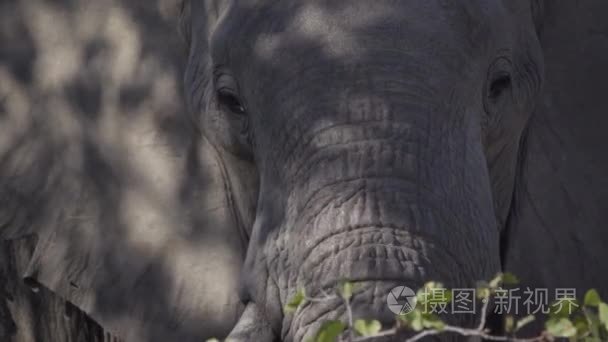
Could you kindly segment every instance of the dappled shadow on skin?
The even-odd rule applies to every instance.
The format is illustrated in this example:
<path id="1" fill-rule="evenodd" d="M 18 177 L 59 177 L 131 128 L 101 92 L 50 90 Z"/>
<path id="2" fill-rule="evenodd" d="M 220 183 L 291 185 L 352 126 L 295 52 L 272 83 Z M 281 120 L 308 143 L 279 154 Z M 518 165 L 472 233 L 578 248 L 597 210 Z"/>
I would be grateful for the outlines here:
<path id="1" fill-rule="evenodd" d="M 198 222 L 196 216 L 202 202 L 217 193 L 183 196 L 184 189 L 193 189 L 207 170 L 203 167 L 193 168 L 199 162 L 190 151 L 199 139 L 183 106 L 181 82 L 185 50 L 177 32 L 176 1 L 27 1 L 1 2 L 0 10 L 0 237 L 5 241 L 36 233 L 38 241 L 29 264 L 17 276 L 26 276 L 49 287 L 39 296 L 61 296 L 69 299 L 112 332 L 121 331 L 122 338 L 131 341 L 196 341 L 226 332 L 225 322 L 215 322 L 211 313 L 193 293 L 204 293 L 208 285 L 222 281 L 222 274 L 203 274 L 200 268 L 185 269 L 187 264 L 196 264 L 198 251 L 214 245 L 219 255 L 242 257 L 242 251 L 223 246 L 213 233 L 200 232 L 208 222 Z M 39 340 L 51 340 L 70 329 L 81 329 L 76 325 L 56 325 L 56 331 L 42 330 L 21 320 L 17 308 L 1 304 L 1 318 L 12 328 L 8 330 L 13 337 L 41 334 Z M 0 301 L 10 301 L 9 294 L 1 292 Z M 93 336 L 81 336 L 74 340 L 93 341 Z"/>
<path id="2" fill-rule="evenodd" d="M 214 295 L 224 280 L 236 274 L 245 252 L 215 230 L 225 225 L 223 214 L 204 216 L 201 212 L 228 211 L 220 190 L 201 187 L 218 175 L 217 166 L 203 158 L 211 149 L 202 142 L 184 109 L 181 80 L 186 57 L 176 31 L 175 10 L 170 0 L 104 1 L 65 1 L 25 0 L 1 3 L 0 86 L 0 128 L 0 237 L 8 240 L 35 233 L 40 239 L 25 273 L 76 304 L 111 331 L 119 330 L 127 341 L 199 341 L 203 338 L 226 334 L 230 323 L 214 321 L 215 313 L 224 309 L 207 307 L 198 294 Z M 376 14 L 357 27 L 343 27 L 326 41 L 313 22 L 298 34 L 285 36 L 280 33 L 312 15 L 302 7 L 285 16 L 274 15 L 271 7 L 260 13 L 274 19 L 266 21 L 272 42 L 260 50 L 255 39 L 243 41 L 243 53 L 256 74 L 281 75 L 297 83 L 305 77 L 301 63 L 307 59 L 327 71 L 358 71 L 361 65 L 377 63 L 377 50 L 371 48 L 370 31 L 387 29 L 383 23 L 394 21 L 394 14 L 379 7 Z M 253 104 L 278 102 L 292 83 L 277 80 L 258 89 L 244 89 Z M 342 15 L 342 1 L 319 3 L 312 13 L 321 20 Z M 298 111 L 302 115 L 314 115 L 312 131 L 336 124 L 322 112 Z M 327 94 L 325 87 L 301 84 L 313 99 L 323 99 Z M 398 57 L 411 53 L 394 42 Z M 206 255 L 218 256 L 227 263 L 202 259 Z M 28 329 L 15 321 L 16 329 Z M 236 32 L 237 36 L 244 37 L 246 32 Z M 395 69 L 395 73 L 412 71 Z"/>
<path id="3" fill-rule="evenodd" d="M 419 125 L 425 128 L 442 123 L 427 121 L 431 116 L 449 112 L 449 99 L 437 95 L 449 93 L 443 87 L 462 83 L 459 77 L 470 71 L 470 66 L 460 50 L 450 50 L 451 44 L 457 45 L 459 37 L 440 36 L 437 23 L 428 22 L 427 26 L 415 27 L 416 20 L 408 20 L 408 16 L 434 15 L 413 10 L 408 13 L 397 13 L 388 4 L 393 2 L 381 2 L 367 15 L 352 13 L 354 5 L 343 1 L 313 1 L 309 2 L 281 2 L 284 7 L 292 5 L 293 9 L 289 14 L 276 9 L 282 5 L 273 2 L 264 9 L 252 8 L 243 11 L 239 16 L 228 14 L 227 19 L 240 24 L 230 26 L 231 38 L 239 42 L 228 46 L 230 59 L 248 62 L 230 66 L 238 80 L 240 89 L 259 125 L 261 140 L 266 139 L 267 146 L 276 146 L 274 152 L 266 151 L 274 161 L 285 162 L 281 158 L 301 158 L 300 167 L 293 167 L 309 184 L 300 185 L 304 189 L 315 186 L 305 169 L 319 167 L 313 160 L 302 157 L 302 151 L 311 156 L 321 155 L 324 148 L 323 142 L 316 144 L 314 132 L 367 117 L 379 117 L 382 111 L 390 113 L 381 119 L 403 117 L 407 119 L 415 116 L 429 125 Z M 262 250 L 289 248 L 279 244 L 285 239 L 276 230 L 264 229 L 250 246 Z M 419 146 L 417 158 L 425 157 L 431 168 L 443 161 L 436 157 L 447 148 L 438 143 Z M 432 81 L 441 74 L 442 62 L 447 62 L 450 72 L 445 73 L 445 82 L 435 86 Z M 293 216 L 304 211 L 297 207 L 302 199 L 295 198 L 292 203 L 278 204 L 290 209 Z M 458 179 L 463 174 L 447 171 L 442 176 L 452 184 L 459 184 Z M 344 318 L 339 310 L 323 310 L 324 319 Z M 283 131 L 304 136 L 296 144 L 288 138 L 281 141 Z M 466 198 L 462 187 L 454 186 L 449 194 Z M 277 135 L 269 137 L 263 129 L 264 125 L 274 125 Z M 465 265 L 460 273 L 469 276 L 476 265 Z M 289 223 L 284 229 L 304 229 L 309 227 Z M 474 318 L 461 318 L 464 326 L 474 324 Z M 429 136 L 424 138 L 441 140 L 450 137 L 447 132 L 443 137 Z M 254 111 L 261 108 L 278 110 L 272 113 Z M 428 99 L 411 99 L 416 95 L 430 95 Z M 259 298 L 264 298 L 266 289 L 261 285 Z M 419 112 L 398 112 L 405 108 L 413 108 Z M 454 279 L 432 279 L 443 281 L 451 285 Z M 305 149 L 296 150 L 297 144 L 307 144 Z M 411 137 L 395 136 L 401 141 Z M 353 138 L 346 133 L 344 141 Z M 357 17 L 362 21 L 344 19 Z M 445 44 L 445 48 L 440 50 L 438 44 Z M 265 279 L 256 279 L 263 285 Z M 289 284 L 297 279 L 287 279 Z M 289 330 L 284 325 L 283 333 Z M 441 147 L 443 151 L 432 151 Z M 284 267 L 298 267 L 292 264 Z M 457 284 L 462 286 L 475 284 Z"/>
<path id="4" fill-rule="evenodd" d="M 0 97 L 3 110 L 0 119 L 0 231 L 3 239 L 18 238 L 31 233 L 39 234 L 39 240 L 25 273 L 49 287 L 56 294 L 70 299 L 111 331 L 119 330 L 127 341 L 200 341 L 203 337 L 226 334 L 227 322 L 214 322 L 215 308 L 208 308 L 196 293 L 208 295 L 221 286 L 224 275 L 211 265 L 217 260 L 201 260 L 201 251 L 217 249 L 215 255 L 224 256 L 238 265 L 246 252 L 227 243 L 215 229 L 224 226 L 220 215 L 215 222 L 201 211 L 226 210 L 221 191 L 210 191 L 200 186 L 216 176 L 217 170 L 198 159 L 210 149 L 200 148 L 200 141 L 183 105 L 181 82 L 185 53 L 176 32 L 177 25 L 169 1 L 59 1 L 24 0 L 2 4 L 2 43 L 0 49 Z M 280 37 L 282 30 L 310 15 L 300 9 L 284 17 L 270 16 L 277 35 L 275 48 L 284 51 L 303 51 L 326 70 L 353 70 L 376 57 L 361 38 L 372 26 L 386 22 L 388 14 L 381 11 L 361 27 L 345 27 L 340 34 L 349 37 L 348 45 L 338 46 L 321 38 L 314 25 L 297 36 Z M 268 58 L 274 51 L 258 51 L 252 45 L 247 56 L 258 74 L 292 75 L 295 80 L 301 77 L 295 55 L 284 59 Z M 340 1 L 318 5 L 314 13 L 328 17 L 341 15 Z M 251 101 L 270 102 L 284 84 L 277 81 Z M 322 98 L 326 88 L 311 86 L 311 94 Z M 320 125 L 314 130 L 336 123 L 328 120 L 309 121 Z M 29 329 L 15 319 L 15 329 Z M 320 118 L 328 113 L 313 113 Z"/>

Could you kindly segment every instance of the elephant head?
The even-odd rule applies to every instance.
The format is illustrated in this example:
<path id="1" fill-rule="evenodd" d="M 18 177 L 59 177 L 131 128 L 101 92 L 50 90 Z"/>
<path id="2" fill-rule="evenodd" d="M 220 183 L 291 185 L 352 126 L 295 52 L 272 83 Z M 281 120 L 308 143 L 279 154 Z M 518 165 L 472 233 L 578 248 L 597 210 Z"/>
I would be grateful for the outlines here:
<path id="1" fill-rule="evenodd" d="M 376 318 L 392 325 L 395 319 L 385 300 L 394 286 L 415 288 L 432 279 L 451 287 L 469 287 L 502 271 L 514 272 L 526 287 L 550 289 L 573 288 L 580 294 L 594 286 L 603 298 L 608 298 L 608 278 L 603 261 L 608 257 L 608 155 L 605 151 L 608 104 L 605 87 L 608 76 L 608 1 L 602 0 L 426 0 L 179 0 L 188 55 L 186 63 L 175 34 L 171 1 L 22 1 L 8 2 L 1 39 L 13 50 L 0 54 L 0 236 L 11 274 L 21 275 L 35 292 L 24 292 L 27 304 L 14 296 L 0 296 L 8 332 L 60 341 L 64 330 L 85 337 L 77 307 L 110 333 L 129 341 L 196 341 L 229 335 L 232 341 L 305 341 L 325 319 L 349 319 L 344 302 L 324 296 L 343 280 L 359 282 L 350 307 L 355 318 Z M 282 307 L 302 288 L 319 302 L 309 301 L 292 314 Z M 445 318 L 465 327 L 480 317 L 455 315 Z M 176 90 L 174 78 L 185 66 L 184 93 Z M 518 333 L 537 333 L 544 319 L 538 319 Z M 187 100 L 191 117 L 182 116 L 182 94 Z"/>
<path id="2" fill-rule="evenodd" d="M 357 281 L 361 287 L 352 300 L 355 316 L 392 319 L 384 301 L 390 289 L 401 284 L 415 289 L 428 280 L 438 280 L 451 287 L 473 286 L 477 280 L 489 278 L 501 270 L 501 233 L 506 225 L 513 195 L 521 140 L 542 84 L 542 59 L 534 22 L 534 7 L 523 1 L 254 1 L 211 0 L 186 3 L 184 23 L 190 51 L 185 80 L 188 102 L 203 140 L 216 157 L 235 219 L 227 229 L 243 237 L 247 244 L 241 279 L 224 286 L 237 288 L 248 307 L 231 337 L 262 341 L 262 337 L 301 341 L 312 334 L 321 320 L 344 316 L 344 304 L 338 300 L 306 305 L 294 315 L 283 312 L 283 307 L 300 287 L 311 296 L 317 296 L 343 280 Z"/>

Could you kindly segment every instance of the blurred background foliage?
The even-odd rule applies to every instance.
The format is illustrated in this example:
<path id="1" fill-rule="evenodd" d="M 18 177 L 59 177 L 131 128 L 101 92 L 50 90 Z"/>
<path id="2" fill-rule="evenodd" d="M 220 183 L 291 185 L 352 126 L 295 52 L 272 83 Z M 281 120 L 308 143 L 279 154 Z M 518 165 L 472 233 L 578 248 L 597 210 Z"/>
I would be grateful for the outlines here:
<path id="1" fill-rule="evenodd" d="M 177 32 L 178 0 L 0 0 L 0 237 L 2 241 L 0 280 L 0 341 L 50 341 L 47 336 L 61 336 L 60 341 L 109 339 L 95 323 L 86 320 L 81 312 L 76 320 L 71 312 L 78 311 L 46 288 L 25 291 L 20 277 L 36 266 L 29 259 L 38 255 L 41 263 L 57 263 L 57 268 L 46 268 L 45 282 L 61 287 L 59 277 L 89 265 L 95 256 L 103 256 L 104 269 L 130 267 L 140 278 L 121 284 L 97 274 L 84 278 L 89 284 L 72 284 L 76 298 L 78 288 L 112 289 L 103 293 L 82 298 L 82 310 L 95 312 L 98 317 L 133 317 L 130 340 L 150 340 L 161 337 L 166 330 L 179 330 L 189 337 L 200 335 L 200 324 L 187 315 L 189 308 L 176 312 L 170 299 L 162 296 L 168 289 L 146 289 L 148 282 L 176 287 L 172 269 L 163 262 L 168 258 L 154 255 L 170 238 L 179 249 L 181 232 L 186 243 L 197 216 L 194 207 L 201 202 L 189 185 L 193 171 L 188 158 L 196 135 L 183 104 L 182 89 L 182 70 L 186 49 Z M 127 289 L 147 293 L 129 303 L 115 302 Z M 92 250 L 91 241 L 102 240 L 116 243 L 102 251 Z M 151 329 L 136 322 L 155 320 L 169 325 Z M 81 255 L 66 266 L 58 262 L 69 255 Z M 55 236 L 69 236 L 70 241 L 61 241 Z M 51 241 L 50 247 L 41 246 L 40 241 Z M 156 299 L 152 304 L 143 302 L 146 297 Z"/>

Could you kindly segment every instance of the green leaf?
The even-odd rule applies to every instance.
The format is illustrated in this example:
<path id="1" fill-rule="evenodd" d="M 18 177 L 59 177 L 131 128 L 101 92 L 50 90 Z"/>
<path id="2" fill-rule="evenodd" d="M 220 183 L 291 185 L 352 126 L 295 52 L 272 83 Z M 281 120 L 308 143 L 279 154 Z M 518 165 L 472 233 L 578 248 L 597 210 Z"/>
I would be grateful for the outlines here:
<path id="1" fill-rule="evenodd" d="M 440 331 L 444 329 L 445 325 L 445 324 L 437 315 L 433 314 L 427 314 L 421 314 L 422 326 L 425 328 L 431 329 L 435 329 Z"/>
<path id="2" fill-rule="evenodd" d="M 582 337 L 590 334 L 591 333 L 589 327 L 586 317 L 579 315 L 574 318 L 573 323 L 577 331 L 577 337 Z"/>
<path id="3" fill-rule="evenodd" d="M 416 302 L 417 306 L 424 307 L 429 303 L 438 304 L 444 303 L 445 304 L 450 304 L 452 297 L 452 291 L 448 289 L 444 288 L 443 284 L 438 282 L 427 282 L 424 287 L 418 290 L 416 294 Z"/>
<path id="4" fill-rule="evenodd" d="M 518 283 L 519 283 L 519 279 L 514 275 L 512 273 L 506 272 L 504 273 L 499 273 L 490 281 L 488 285 L 490 289 L 494 289 L 498 288 L 501 284 L 510 285 L 514 285 Z"/>
<path id="5" fill-rule="evenodd" d="M 488 285 L 490 289 L 496 289 L 501 283 L 503 278 L 503 274 L 502 273 L 498 273 L 489 283 Z"/>
<path id="6" fill-rule="evenodd" d="M 491 291 L 490 286 L 488 282 L 484 281 L 478 281 L 477 284 L 475 293 L 477 298 L 481 300 L 486 299 L 488 299 L 491 295 L 492 289 Z"/>
<path id="7" fill-rule="evenodd" d="M 423 330 L 424 327 L 422 321 L 421 316 L 420 316 L 415 319 L 411 321 L 410 326 L 413 330 L 418 332 L 419 331 Z"/>
<path id="8" fill-rule="evenodd" d="M 577 332 L 575 327 L 569 319 L 565 318 L 552 318 L 546 321 L 545 326 L 548 332 L 555 337 L 570 337 L 575 336 Z"/>
<path id="9" fill-rule="evenodd" d="M 297 291 L 295 295 L 291 298 L 284 308 L 285 312 L 290 313 L 294 312 L 302 305 L 306 302 L 304 289 L 302 288 Z"/>
<path id="10" fill-rule="evenodd" d="M 598 306 L 599 318 L 599 320 L 603 325 L 606 330 L 608 330 L 608 304 L 601 302 L 600 302 Z"/>
<path id="11" fill-rule="evenodd" d="M 600 338 L 592 336 L 586 336 L 588 337 L 584 337 L 582 341 L 585 342 L 602 342 Z"/>
<path id="12" fill-rule="evenodd" d="M 534 315 L 529 315 L 517 321 L 515 328 L 515 332 L 519 330 L 528 324 L 532 322 L 536 319 Z"/>
<path id="13" fill-rule="evenodd" d="M 421 311 L 417 308 L 412 311 L 404 315 L 402 315 L 398 316 L 398 319 L 405 324 L 405 326 L 412 328 L 415 331 L 421 331 L 423 328 L 423 324 L 422 315 Z"/>
<path id="14" fill-rule="evenodd" d="M 515 285 L 519 283 L 519 279 L 513 274 L 508 272 L 504 272 L 502 278 L 502 283 L 506 285 Z"/>
<path id="15" fill-rule="evenodd" d="M 334 320 L 330 320 L 332 321 L 327 321 L 323 323 L 312 341 L 317 342 L 336 342 L 338 337 L 343 333 L 346 328 L 346 325 L 340 321 Z"/>
<path id="16" fill-rule="evenodd" d="M 430 282 L 425 283 L 424 288 L 429 289 L 442 289 L 444 288 L 443 284 L 439 282 L 432 281 Z"/>
<path id="17" fill-rule="evenodd" d="M 444 304 L 450 304 L 452 299 L 453 294 L 451 290 L 447 289 L 439 289 L 432 292 L 431 292 L 429 298 L 428 296 L 428 301 L 437 304 L 441 303 Z"/>
<path id="18" fill-rule="evenodd" d="M 376 320 L 367 321 L 362 319 L 357 319 L 354 323 L 354 328 L 357 333 L 361 336 L 367 337 L 374 336 L 379 333 L 382 327 L 380 322 Z"/>
<path id="19" fill-rule="evenodd" d="M 351 299 L 353 292 L 353 283 L 346 281 L 341 284 L 340 289 L 341 296 L 347 301 Z"/>
<path id="20" fill-rule="evenodd" d="M 586 293 L 584 297 L 584 305 L 588 306 L 597 307 L 601 301 L 599 294 L 596 289 L 591 289 L 586 292 Z"/>
<path id="21" fill-rule="evenodd" d="M 588 327 L 593 337 L 595 337 L 599 338 L 600 336 L 600 327 L 601 323 L 598 316 L 593 312 L 587 309 L 584 309 L 583 311 L 588 324 Z"/>
<path id="22" fill-rule="evenodd" d="M 553 318 L 564 318 L 569 317 L 572 313 L 576 312 L 579 307 L 580 307 L 577 302 L 576 298 L 565 298 L 555 301 L 551 304 L 550 309 L 549 316 Z"/>
<path id="23" fill-rule="evenodd" d="M 210 338 L 212 339 L 207 339 L 206 342 L 219 342 L 221 341 L 216 338 Z"/>

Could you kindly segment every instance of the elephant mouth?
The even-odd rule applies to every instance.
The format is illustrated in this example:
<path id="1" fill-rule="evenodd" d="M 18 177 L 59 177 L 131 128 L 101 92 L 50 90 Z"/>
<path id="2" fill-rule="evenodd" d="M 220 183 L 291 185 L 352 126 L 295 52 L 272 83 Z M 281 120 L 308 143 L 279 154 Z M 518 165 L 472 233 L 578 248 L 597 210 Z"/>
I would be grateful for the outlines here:
<path id="1" fill-rule="evenodd" d="M 283 337 L 285 340 L 302 341 L 307 341 L 313 337 L 322 323 L 329 320 L 341 320 L 343 323 L 348 321 L 346 308 L 344 300 L 337 296 L 328 296 L 324 298 L 323 295 L 310 302 L 306 303 L 294 317 L 289 324 L 284 325 Z M 387 304 L 387 294 L 394 288 L 403 284 L 403 280 L 389 280 L 385 279 L 371 280 L 366 280 L 356 281 L 355 294 L 349 303 L 352 315 L 354 319 L 362 318 L 379 320 L 385 328 L 395 325 L 395 313 L 391 312 Z"/>

